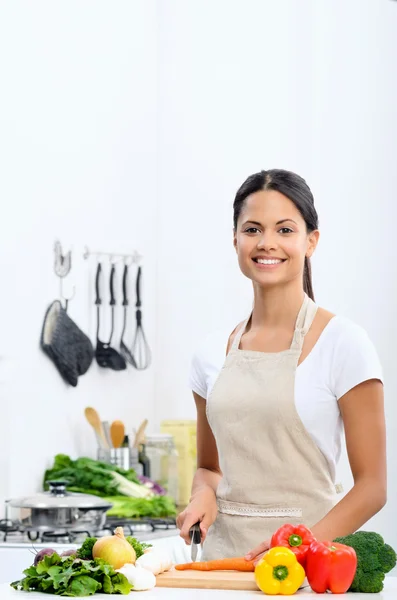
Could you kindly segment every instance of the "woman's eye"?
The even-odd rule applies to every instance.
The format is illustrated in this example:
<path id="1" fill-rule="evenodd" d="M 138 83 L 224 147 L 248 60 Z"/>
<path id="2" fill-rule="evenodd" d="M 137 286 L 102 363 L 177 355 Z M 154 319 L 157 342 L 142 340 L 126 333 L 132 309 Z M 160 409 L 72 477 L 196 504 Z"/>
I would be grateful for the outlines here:
<path id="1" fill-rule="evenodd" d="M 254 233 L 259 232 L 259 229 L 255 227 L 250 227 L 245 230 L 246 233 Z"/>
<path id="2" fill-rule="evenodd" d="M 284 234 L 287 233 L 291 233 L 293 232 L 292 229 L 291 229 L 287 227 L 284 227 L 282 228 L 278 231 Z"/>

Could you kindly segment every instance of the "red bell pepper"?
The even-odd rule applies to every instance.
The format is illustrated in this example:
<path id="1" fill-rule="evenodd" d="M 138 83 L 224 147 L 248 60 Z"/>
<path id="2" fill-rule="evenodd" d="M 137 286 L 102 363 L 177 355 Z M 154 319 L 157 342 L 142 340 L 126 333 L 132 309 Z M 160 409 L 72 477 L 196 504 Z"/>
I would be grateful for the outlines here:
<path id="1" fill-rule="evenodd" d="M 331 542 L 323 542 L 313 541 L 306 555 L 306 565 L 305 569 L 308 582 L 314 592 L 323 593 L 329 591 L 336 594 L 347 592 L 353 581 L 356 572 L 357 564 L 357 558 L 355 550 L 351 547 L 339 543 Z"/>
<path id="2" fill-rule="evenodd" d="M 295 554 L 298 561 L 304 568 L 305 565 L 305 558 L 310 545 L 315 539 L 311 531 L 303 525 L 293 526 L 295 525 L 286 524 L 277 530 L 273 535 L 271 539 L 270 547 L 284 546 L 288 548 Z"/>

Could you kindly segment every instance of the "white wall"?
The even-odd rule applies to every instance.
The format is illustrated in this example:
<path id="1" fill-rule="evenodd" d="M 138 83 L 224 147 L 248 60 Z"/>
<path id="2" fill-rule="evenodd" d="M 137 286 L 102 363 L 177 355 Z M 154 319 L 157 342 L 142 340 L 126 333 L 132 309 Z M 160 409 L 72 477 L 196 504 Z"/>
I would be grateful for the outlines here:
<path id="1" fill-rule="evenodd" d="M 262 168 L 280 167 L 295 170 L 306 177 L 314 192 L 323 236 L 314 263 L 314 285 L 318 303 L 335 312 L 349 316 L 366 328 L 377 346 L 385 370 L 389 465 L 389 504 L 368 526 L 384 533 L 397 548 L 397 530 L 391 531 L 390 524 L 397 495 L 396 442 L 397 415 L 396 406 L 397 384 L 393 343 L 397 333 L 395 310 L 397 301 L 394 228 L 397 175 L 395 165 L 397 130 L 396 112 L 397 86 L 394 75 L 397 69 L 397 4 L 392 2 L 363 1 L 263 2 L 230 3 L 226 1 L 191 3 L 175 0 L 161 5 L 160 19 L 159 106 L 159 203 L 161 259 L 159 275 L 158 338 L 163 343 L 156 380 L 156 415 L 159 420 L 172 410 L 179 417 L 194 417 L 194 405 L 186 386 L 190 357 L 204 335 L 215 327 L 230 331 L 250 307 L 251 289 L 239 271 L 232 246 L 232 203 L 235 192 L 247 175 Z M 338 476 L 348 490 L 352 482 L 345 454 L 340 461 Z"/>
<path id="2" fill-rule="evenodd" d="M 247 175 L 262 168 L 284 167 L 305 175 L 315 194 L 323 235 L 314 266 L 315 288 L 319 303 L 364 325 L 377 345 L 385 370 L 390 466 L 389 504 L 372 523 L 397 547 L 397 532 L 390 532 L 391 511 L 397 495 L 397 474 L 392 459 L 396 451 L 396 380 L 394 362 L 396 288 L 393 249 L 396 122 L 396 38 L 397 4 L 387 0 L 345 0 L 214 2 L 83 2 L 53 3 L 40 1 L 33 6 L 21 1 L 5 3 L 0 24 L 0 53 L 9 59 L 3 66 L 0 119 L 3 132 L 0 159 L 5 172 L 0 179 L 3 214 L 0 224 L 1 266 L 4 283 L 19 275 L 1 301 L 0 376 L 3 412 L 0 421 L 0 494 L 28 493 L 36 485 L 44 465 L 55 452 L 90 453 L 94 440 L 82 417 L 84 405 L 94 404 L 106 418 L 124 417 L 131 426 L 147 415 L 154 429 L 163 417 L 195 417 L 187 380 L 190 357 L 203 335 L 215 327 L 230 328 L 247 312 L 251 299 L 250 285 L 239 273 L 232 247 L 232 203 L 235 191 Z M 93 335 L 92 286 L 87 290 L 89 266 L 80 258 L 84 244 L 122 251 L 137 247 L 144 256 L 145 323 L 155 351 L 155 363 L 148 373 L 102 373 L 94 366 L 74 391 L 65 387 L 50 362 L 36 349 L 45 305 L 57 294 L 58 284 L 52 272 L 52 246 L 55 236 L 76 251 L 73 279 L 79 292 L 69 311 Z M 351 484 L 345 456 L 340 466 L 340 476 L 347 485 Z"/>
<path id="3" fill-rule="evenodd" d="M 156 267 L 156 14 L 153 0 L 111 3 L 94 1 L 78 2 L 10 2 L 3 5 L 0 21 L 0 55 L 7 58 L 1 72 L 1 165 L 0 192 L 2 208 L 0 246 L 2 283 L 0 359 L 1 401 L 10 414 L 0 420 L 7 435 L 0 435 L 0 457 L 8 467 L 8 475 L 0 477 L 3 495 L 27 494 L 37 487 L 44 468 L 57 451 L 75 455 L 95 454 L 95 438 L 83 415 L 84 406 L 94 405 L 105 420 L 124 419 L 129 430 L 146 417 L 153 418 L 153 371 L 139 373 L 132 369 L 119 373 L 100 369 L 95 363 L 75 389 L 64 384 L 51 362 L 37 347 L 46 306 L 58 295 L 59 285 L 53 271 L 53 242 L 58 237 L 66 250 L 73 246 L 73 271 L 65 282 L 66 292 L 75 282 L 77 293 L 69 308 L 69 315 L 95 340 L 95 321 L 93 285 L 95 262 L 82 260 L 84 245 L 104 251 L 129 252 L 137 248 L 144 257 L 143 270 L 144 318 L 149 340 L 153 343 L 155 327 Z M 130 339 L 135 321 L 130 320 Z"/>

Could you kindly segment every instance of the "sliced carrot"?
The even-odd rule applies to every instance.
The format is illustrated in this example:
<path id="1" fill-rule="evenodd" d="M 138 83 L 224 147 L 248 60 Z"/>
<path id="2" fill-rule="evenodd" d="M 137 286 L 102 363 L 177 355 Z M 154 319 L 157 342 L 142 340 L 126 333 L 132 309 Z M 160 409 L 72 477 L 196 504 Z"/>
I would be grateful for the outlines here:
<path id="1" fill-rule="evenodd" d="M 180 564 L 175 566 L 176 570 L 191 570 L 204 571 L 227 570 L 250 572 L 254 572 L 255 568 L 253 561 L 248 561 L 242 557 L 238 557 L 236 558 L 228 558 L 208 561 L 187 563 L 185 564 Z"/>

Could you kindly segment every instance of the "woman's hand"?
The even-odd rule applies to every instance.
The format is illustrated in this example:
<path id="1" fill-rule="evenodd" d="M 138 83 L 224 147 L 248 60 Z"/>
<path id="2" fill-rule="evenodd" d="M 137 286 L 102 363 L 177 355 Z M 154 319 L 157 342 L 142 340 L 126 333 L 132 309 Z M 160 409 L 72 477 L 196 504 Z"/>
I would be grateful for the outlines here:
<path id="1" fill-rule="evenodd" d="M 186 509 L 177 517 L 177 526 L 180 530 L 180 535 L 189 546 L 191 542 L 189 534 L 189 530 L 195 523 L 200 522 L 201 537 L 201 541 L 204 542 L 209 528 L 215 520 L 217 515 L 217 505 L 215 491 L 209 486 L 201 489 L 195 493 Z"/>
<path id="2" fill-rule="evenodd" d="M 270 548 L 270 539 L 266 540 L 260 544 L 246 555 L 245 558 L 247 560 L 253 560 L 256 565 L 262 557 Z"/>

